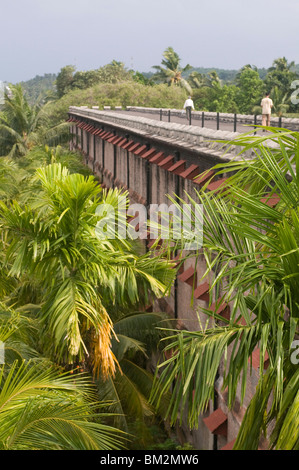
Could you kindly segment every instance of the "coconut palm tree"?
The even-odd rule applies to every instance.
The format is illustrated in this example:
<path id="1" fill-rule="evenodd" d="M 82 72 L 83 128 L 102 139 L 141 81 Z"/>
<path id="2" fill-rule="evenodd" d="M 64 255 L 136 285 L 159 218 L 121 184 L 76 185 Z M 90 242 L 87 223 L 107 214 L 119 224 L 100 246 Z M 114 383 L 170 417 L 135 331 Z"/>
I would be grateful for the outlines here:
<path id="1" fill-rule="evenodd" d="M 282 57 L 274 60 L 272 65 L 269 69 L 271 72 L 275 70 L 284 72 L 285 71 L 291 71 L 294 66 L 295 66 L 295 62 L 293 61 L 289 63 L 286 58 L 287 57 Z"/>
<path id="2" fill-rule="evenodd" d="M 163 54 L 162 66 L 154 66 L 152 67 L 158 71 L 152 78 L 155 81 L 166 83 L 170 86 L 177 85 L 182 87 L 186 89 L 190 94 L 192 90 L 188 82 L 183 78 L 182 74 L 192 68 L 188 63 L 184 68 L 181 68 L 180 63 L 180 58 L 178 54 L 174 50 L 172 47 L 168 47 Z"/>
<path id="3" fill-rule="evenodd" d="M 191 72 L 188 78 L 188 81 L 191 87 L 194 88 L 200 88 L 208 85 L 208 81 L 206 76 L 196 71 L 192 71 L 194 72 Z"/>
<path id="4" fill-rule="evenodd" d="M 207 75 L 205 75 L 195 71 L 191 72 L 188 78 L 188 82 L 189 82 L 192 88 L 198 88 L 207 87 L 216 89 L 220 90 L 222 87 L 221 81 L 216 71 L 211 70 Z"/>
<path id="5" fill-rule="evenodd" d="M 210 71 L 207 75 L 207 86 L 212 88 L 221 89 L 222 86 L 221 81 L 216 71 Z"/>
<path id="6" fill-rule="evenodd" d="M 254 150 L 256 157 L 252 160 L 245 159 L 217 167 L 219 174 L 226 173 L 230 176 L 222 192 L 201 190 L 197 195 L 199 200 L 204 206 L 203 237 L 203 255 L 206 260 L 206 272 L 202 278 L 212 274 L 210 296 L 230 304 L 231 310 L 230 320 L 226 320 L 209 309 L 202 309 L 215 324 L 199 331 L 170 331 L 166 350 L 172 350 L 172 356 L 160 364 L 157 379 L 162 386 L 158 392 L 153 387 L 152 400 L 158 402 L 162 392 L 170 389 L 172 393 L 169 414 L 173 424 L 183 415 L 183 408 L 187 409 L 189 426 L 197 427 L 199 415 L 206 410 L 210 399 L 214 397 L 214 385 L 220 365 L 223 370 L 223 390 L 226 389 L 230 408 L 234 405 L 238 386 L 241 391 L 241 405 L 244 399 L 248 375 L 251 370 L 251 356 L 258 347 L 260 362 L 260 375 L 258 385 L 248 407 L 233 449 L 257 449 L 262 434 L 268 429 L 269 449 L 299 449 L 299 370 L 294 355 L 294 341 L 298 334 L 299 306 L 298 287 L 299 198 L 298 186 L 299 133 L 268 128 L 267 137 L 242 136 L 233 142 L 245 150 Z M 267 354 L 269 365 L 265 371 L 263 365 Z M 274 147 L 267 145 L 267 139 L 275 143 Z M 196 203 L 190 197 L 190 203 Z"/>
<path id="7" fill-rule="evenodd" d="M 26 98 L 20 85 L 17 85 L 11 88 L 11 96 L 6 95 L 2 113 L 0 115 L 0 154 L 15 157 L 26 155 L 34 146 L 48 143 L 50 146 L 58 137 L 63 138 L 68 137 L 69 124 L 65 123 L 58 124 L 53 127 L 46 112 L 50 102 L 44 105 L 36 105 L 30 106 Z"/>

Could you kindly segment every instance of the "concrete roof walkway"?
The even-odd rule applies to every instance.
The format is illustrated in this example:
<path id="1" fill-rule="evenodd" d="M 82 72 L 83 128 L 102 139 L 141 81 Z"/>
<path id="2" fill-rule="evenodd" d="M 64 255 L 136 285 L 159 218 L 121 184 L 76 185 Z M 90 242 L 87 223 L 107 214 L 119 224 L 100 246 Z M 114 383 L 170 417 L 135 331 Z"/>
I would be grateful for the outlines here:
<path id="1" fill-rule="evenodd" d="M 140 111 L 132 110 L 117 110 L 116 113 L 122 113 L 138 117 L 138 116 L 160 121 L 159 109 L 157 109 L 157 113 L 151 113 L 149 116 L 149 113 Z M 181 115 L 171 115 L 169 122 L 168 120 L 168 116 L 162 115 L 162 122 L 168 122 L 181 124 L 185 125 L 189 123 L 186 117 L 186 113 L 182 111 Z M 238 122 L 237 123 L 236 132 L 242 133 L 246 133 L 254 130 L 254 126 L 248 125 Z M 219 130 L 233 132 L 234 130 L 234 122 L 225 122 L 220 120 Z M 217 130 L 217 123 L 216 119 L 205 119 L 204 123 L 204 127 L 210 129 Z M 202 123 L 201 119 L 191 117 L 191 125 L 193 126 L 202 127 Z M 256 132 L 258 135 L 263 133 L 261 129 L 257 129 Z M 275 126 L 275 124 L 272 125 Z"/>

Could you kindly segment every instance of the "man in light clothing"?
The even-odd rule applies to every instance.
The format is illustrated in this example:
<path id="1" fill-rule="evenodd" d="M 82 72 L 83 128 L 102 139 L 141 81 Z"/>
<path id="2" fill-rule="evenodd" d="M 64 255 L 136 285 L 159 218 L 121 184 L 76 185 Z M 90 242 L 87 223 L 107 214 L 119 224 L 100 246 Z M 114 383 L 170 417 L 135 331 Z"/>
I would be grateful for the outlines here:
<path id="1" fill-rule="evenodd" d="M 184 109 L 186 109 L 186 115 L 188 120 L 190 121 L 191 116 L 191 112 L 192 108 L 194 111 L 194 104 L 192 98 L 191 100 L 191 96 L 190 95 L 186 101 L 185 101 L 184 105 Z"/>
<path id="2" fill-rule="evenodd" d="M 261 102 L 262 110 L 262 125 L 265 126 L 270 126 L 270 123 L 271 109 L 273 106 L 273 102 L 269 97 L 269 93 L 266 93 L 265 98 L 263 98 Z"/>

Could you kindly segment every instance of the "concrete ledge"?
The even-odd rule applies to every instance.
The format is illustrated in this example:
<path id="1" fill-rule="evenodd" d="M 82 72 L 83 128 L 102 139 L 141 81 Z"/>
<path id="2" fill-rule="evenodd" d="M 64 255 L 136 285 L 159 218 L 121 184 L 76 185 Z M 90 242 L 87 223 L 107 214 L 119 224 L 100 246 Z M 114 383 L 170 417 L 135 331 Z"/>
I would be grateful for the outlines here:
<path id="1" fill-rule="evenodd" d="M 217 140 L 224 140 L 229 141 L 240 134 L 220 130 L 216 131 L 211 129 L 168 122 L 159 121 L 146 118 L 121 114 L 111 111 L 103 111 L 73 106 L 69 108 L 69 113 L 76 116 L 103 123 L 104 122 L 111 125 L 116 125 L 128 131 L 131 130 L 137 131 L 142 135 L 147 135 L 159 137 L 165 141 L 180 143 L 187 147 L 198 147 L 199 149 L 218 145 L 220 149 L 223 144 L 217 142 Z"/>
<path id="2" fill-rule="evenodd" d="M 133 132 L 142 137 L 151 137 L 157 141 L 171 145 L 175 145 L 183 149 L 190 150 L 201 153 L 207 153 L 219 159 L 223 156 L 224 161 L 235 159 L 251 159 L 255 153 L 251 150 L 238 157 L 237 155 L 241 152 L 242 147 L 236 145 L 232 145 L 233 140 L 238 137 L 241 133 L 218 130 L 215 130 L 203 127 L 186 125 L 176 123 L 160 121 L 153 119 L 115 112 L 111 110 L 104 111 L 85 107 L 80 107 L 70 106 L 69 113 L 73 116 L 117 127 L 127 133 Z M 277 147 L 272 141 L 269 141 L 268 147 Z"/>

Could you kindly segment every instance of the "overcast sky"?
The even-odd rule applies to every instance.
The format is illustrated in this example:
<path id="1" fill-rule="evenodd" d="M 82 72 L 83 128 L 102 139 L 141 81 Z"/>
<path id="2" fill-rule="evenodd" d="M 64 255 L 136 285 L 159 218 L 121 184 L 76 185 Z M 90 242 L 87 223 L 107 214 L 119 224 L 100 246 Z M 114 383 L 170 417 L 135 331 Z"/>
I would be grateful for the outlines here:
<path id="1" fill-rule="evenodd" d="M 299 0 L 120 0 L 8 0 L 0 3 L 0 80 L 14 83 L 48 73 L 57 73 L 64 65 L 75 65 L 77 70 L 87 70 L 99 68 L 115 59 L 124 62 L 126 67 L 144 72 L 153 71 L 152 66 L 161 64 L 163 51 L 170 45 L 179 55 L 183 66 L 188 63 L 195 67 L 210 67 L 232 69 L 238 69 L 247 64 L 268 68 L 276 58 L 284 56 L 290 61 L 299 62 L 299 30 L 298 26 L 299 8 Z"/>

